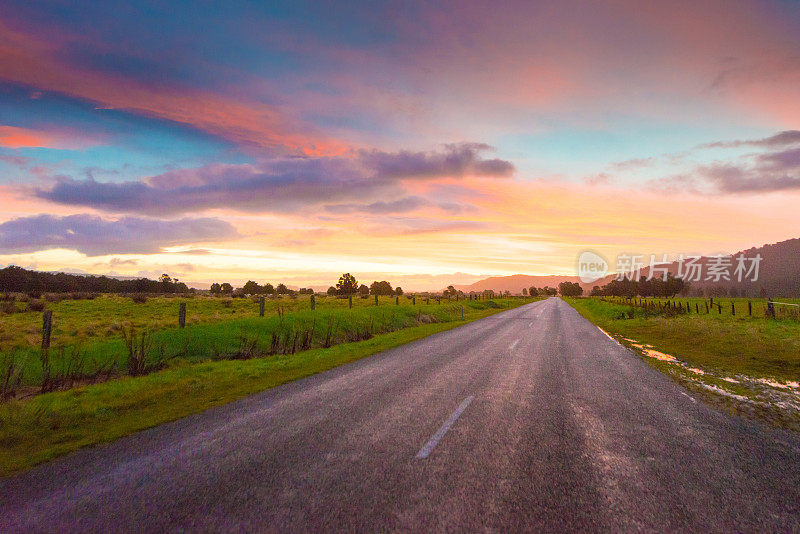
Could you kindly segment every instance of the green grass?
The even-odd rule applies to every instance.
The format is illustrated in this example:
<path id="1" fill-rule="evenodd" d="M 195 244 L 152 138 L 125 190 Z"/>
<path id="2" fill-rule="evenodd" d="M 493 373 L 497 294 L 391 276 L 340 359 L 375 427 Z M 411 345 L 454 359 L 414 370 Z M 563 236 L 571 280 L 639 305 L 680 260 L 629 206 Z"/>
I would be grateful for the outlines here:
<path id="1" fill-rule="evenodd" d="M 493 301 L 468 301 L 459 303 L 458 315 L 446 304 L 425 306 L 420 310 L 410 306 L 388 306 L 323 312 L 342 318 L 346 315 L 353 320 L 343 322 L 343 332 L 376 317 L 384 317 L 386 324 L 402 328 L 366 340 L 290 354 L 244 360 L 201 361 L 212 340 L 221 343 L 235 338 L 237 328 L 267 327 L 267 319 L 241 319 L 233 329 L 230 323 L 187 329 L 192 357 L 175 359 L 167 369 L 141 377 L 129 377 L 58 392 L 44 394 L 20 401 L 10 401 L 0 406 L 0 473 L 9 474 L 57 457 L 80 448 L 110 441 L 125 435 L 194 413 L 394 347 L 404 344 L 536 299 L 497 299 Z M 308 322 L 311 310 L 292 314 L 291 321 Z M 416 323 L 418 314 L 441 318 L 441 322 Z M 182 345 L 182 339 L 171 340 L 175 331 L 163 331 L 160 339 Z M 466 319 L 460 320 L 460 307 L 463 303 Z M 291 319 L 288 313 L 283 318 L 286 323 Z"/>
<path id="2" fill-rule="evenodd" d="M 159 330 L 177 326 L 179 302 L 187 302 L 187 325 L 194 325 L 219 323 L 241 318 L 257 317 L 259 313 L 258 299 L 199 296 L 169 296 L 149 297 L 145 303 L 136 303 L 129 297 L 113 295 L 101 295 L 91 300 L 65 300 L 45 303 L 46 308 L 53 312 L 52 344 L 65 346 L 82 345 L 98 340 L 121 338 L 122 327 L 131 325 L 139 329 L 144 328 Z M 0 352 L 37 348 L 41 342 L 42 312 L 28 311 L 25 302 L 15 302 L 17 313 L 0 315 Z M 291 312 L 310 308 L 310 298 L 306 294 L 295 298 L 286 297 L 266 298 L 264 311 L 267 316 L 275 315 L 278 311 Z M 324 296 L 316 296 L 316 309 L 348 309 L 348 300 Z M 355 296 L 352 303 L 355 309 L 374 307 L 374 297 L 363 299 Z M 379 297 L 380 305 L 394 305 L 394 297 Z M 401 295 L 400 304 L 410 304 L 410 299 Z M 421 299 L 417 299 L 417 305 L 421 304 Z"/>
<path id="3" fill-rule="evenodd" d="M 747 316 L 747 299 L 736 299 L 737 315 L 730 314 L 730 299 L 720 299 L 724 312 L 705 314 L 704 299 L 675 299 L 685 305 L 689 301 L 693 313 L 673 315 L 656 314 L 641 307 L 626 305 L 622 301 L 610 302 L 594 298 L 578 299 L 565 299 L 582 315 L 609 333 L 652 345 L 656 349 L 698 367 L 713 369 L 729 375 L 742 374 L 754 377 L 776 378 L 782 380 L 797 380 L 800 375 L 800 322 L 796 319 L 765 319 L 763 313 Z M 695 302 L 702 309 L 701 315 L 694 313 Z M 761 306 L 763 301 L 752 301 Z"/>
<path id="4" fill-rule="evenodd" d="M 241 357 L 241 352 L 274 353 L 291 352 L 291 347 L 303 342 L 303 336 L 310 336 L 308 348 L 337 344 L 424 323 L 449 321 L 460 317 L 462 306 L 467 314 L 494 304 L 485 300 L 435 303 L 426 304 L 422 298 L 413 306 L 411 300 L 401 296 L 397 306 L 394 298 L 382 297 L 376 307 L 373 298 L 365 299 L 355 298 L 351 310 L 346 299 L 318 298 L 316 309 L 311 311 L 308 298 L 268 300 L 264 317 L 258 316 L 258 304 L 249 299 L 228 299 L 229 308 L 225 308 L 225 298 L 197 298 L 188 301 L 188 326 L 184 329 L 177 329 L 177 308 L 182 299 L 161 297 L 150 299 L 145 304 L 135 304 L 129 298 L 105 296 L 94 300 L 64 301 L 53 305 L 54 329 L 50 358 L 55 371 L 78 366 L 87 376 L 99 369 L 114 368 L 118 374 L 126 372 L 127 350 L 122 335 L 123 330 L 132 326 L 140 333 L 146 330 L 153 333 L 149 359 L 180 357 L 192 361 Z M 35 318 L 27 317 L 27 321 L 37 320 L 35 341 L 11 350 L 0 350 L 0 366 L 10 358 L 22 363 L 22 386 L 34 386 L 41 383 L 43 374 L 40 358 L 41 312 Z M 111 320 L 116 325 L 102 335 L 87 337 L 63 335 L 64 324 L 76 323 L 85 320 L 88 327 L 100 330 Z M 18 324 L 23 313 L 0 317 L 0 327 L 5 331 L 26 330 Z"/>

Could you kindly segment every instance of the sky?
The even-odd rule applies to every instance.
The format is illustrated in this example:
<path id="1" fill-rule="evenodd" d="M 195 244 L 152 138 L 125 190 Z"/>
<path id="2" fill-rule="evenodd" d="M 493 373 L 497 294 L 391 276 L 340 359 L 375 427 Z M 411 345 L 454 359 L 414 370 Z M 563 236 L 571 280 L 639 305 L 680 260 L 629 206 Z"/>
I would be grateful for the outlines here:
<path id="1" fill-rule="evenodd" d="M 45 270 L 154 277 L 167 273 L 199 288 L 214 282 L 284 282 L 291 286 L 327 287 L 348 271 L 365 283 L 385 279 L 408 290 L 438 289 L 501 274 L 575 274 L 578 254 L 592 249 L 612 261 L 619 254 L 724 254 L 800 236 L 800 1 L 761 1 L 455 2 L 108 2 L 3 2 L 0 25 L 0 264 Z"/>

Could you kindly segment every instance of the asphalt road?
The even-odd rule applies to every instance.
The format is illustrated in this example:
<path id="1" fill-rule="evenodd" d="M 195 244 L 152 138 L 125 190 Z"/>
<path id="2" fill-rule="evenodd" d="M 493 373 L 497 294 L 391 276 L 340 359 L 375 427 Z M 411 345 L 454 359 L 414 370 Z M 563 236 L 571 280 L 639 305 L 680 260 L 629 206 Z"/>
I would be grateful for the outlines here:
<path id="1" fill-rule="evenodd" d="M 724 414 L 693 399 L 680 387 L 604 335 L 561 300 L 555 298 L 511 310 L 351 364 L 101 446 L 79 452 L 0 483 L 0 531 L 252 531 L 499 530 L 546 531 L 584 530 L 800 531 L 800 437 Z"/>

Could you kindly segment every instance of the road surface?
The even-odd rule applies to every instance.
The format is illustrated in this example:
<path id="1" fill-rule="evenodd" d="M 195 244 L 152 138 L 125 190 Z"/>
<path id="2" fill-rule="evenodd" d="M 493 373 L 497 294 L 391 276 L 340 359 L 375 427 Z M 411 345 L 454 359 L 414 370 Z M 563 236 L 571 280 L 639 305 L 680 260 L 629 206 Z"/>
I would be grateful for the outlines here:
<path id="1" fill-rule="evenodd" d="M 78 453 L 0 482 L 0 531 L 244 531 L 507 530 L 538 531 L 589 530 L 800 531 L 800 437 L 719 412 L 690 397 L 683 389 L 610 339 L 561 300 L 553 298 L 505 312 L 249 398 Z"/>

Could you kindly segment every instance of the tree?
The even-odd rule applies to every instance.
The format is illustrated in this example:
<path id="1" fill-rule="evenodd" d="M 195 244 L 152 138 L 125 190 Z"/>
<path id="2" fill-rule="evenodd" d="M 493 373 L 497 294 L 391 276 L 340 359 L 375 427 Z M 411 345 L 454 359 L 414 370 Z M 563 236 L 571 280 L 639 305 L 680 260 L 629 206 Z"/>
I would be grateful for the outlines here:
<path id="1" fill-rule="evenodd" d="M 172 287 L 173 281 L 171 277 L 165 273 L 159 277 L 159 283 L 160 281 L 162 291 L 166 293 L 172 291 Z"/>
<path id="2" fill-rule="evenodd" d="M 327 295 L 332 296 L 336 295 L 337 294 L 337 290 L 336 287 L 332 286 L 330 286 L 327 290 Z"/>
<path id="3" fill-rule="evenodd" d="M 539 294 L 539 290 L 536 287 L 532 286 L 528 289 L 528 294 L 531 296 L 536 296 Z"/>
<path id="4" fill-rule="evenodd" d="M 263 293 L 267 295 L 272 295 L 275 293 L 275 289 L 272 284 L 268 283 L 266 283 L 262 288 Z"/>
<path id="5" fill-rule="evenodd" d="M 582 287 L 576 282 L 572 282 L 564 281 L 559 284 L 559 291 L 562 296 L 578 296 L 582 295 L 583 291 Z"/>
<path id="6" fill-rule="evenodd" d="M 443 295 L 446 296 L 454 296 L 458 294 L 458 292 L 454 287 L 453 285 L 449 285 L 445 291 L 444 289 Z"/>
<path id="7" fill-rule="evenodd" d="M 528 290 L 525 288 L 523 288 L 522 291 L 522 295 L 524 296 L 528 296 Z"/>
<path id="8" fill-rule="evenodd" d="M 213 295 L 217 295 L 221 293 L 221 285 L 218 283 L 212 283 L 210 287 L 210 293 Z"/>
<path id="9" fill-rule="evenodd" d="M 358 288 L 358 293 L 359 293 L 361 297 L 368 297 L 370 293 L 369 287 L 363 284 L 361 284 Z"/>
<path id="10" fill-rule="evenodd" d="M 279 283 L 275 289 L 276 293 L 280 295 L 286 294 L 290 293 L 286 285 L 282 283 Z"/>
<path id="11" fill-rule="evenodd" d="M 242 287 L 242 291 L 246 294 L 254 295 L 260 293 L 261 287 L 254 281 L 250 280 Z"/>
<path id="12" fill-rule="evenodd" d="M 395 289 L 395 293 L 397 296 L 401 296 L 403 295 L 403 291 L 401 287 L 399 286 L 398 285 Z"/>
<path id="13" fill-rule="evenodd" d="M 233 288 L 231 284 L 226 282 L 221 284 L 221 292 L 224 294 L 230 294 L 233 292 Z"/>
<path id="14" fill-rule="evenodd" d="M 391 285 L 388 281 L 382 281 L 380 282 L 376 281 L 371 284 L 370 289 L 370 293 L 374 295 L 392 295 L 394 292 Z"/>
<path id="15" fill-rule="evenodd" d="M 359 287 L 359 284 L 355 277 L 349 273 L 344 273 L 339 279 L 336 285 L 337 290 L 338 294 L 348 296 L 346 295 L 351 295 L 357 292 Z"/>

